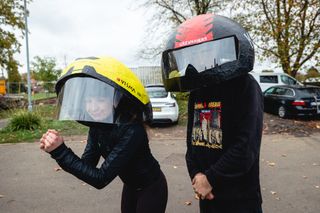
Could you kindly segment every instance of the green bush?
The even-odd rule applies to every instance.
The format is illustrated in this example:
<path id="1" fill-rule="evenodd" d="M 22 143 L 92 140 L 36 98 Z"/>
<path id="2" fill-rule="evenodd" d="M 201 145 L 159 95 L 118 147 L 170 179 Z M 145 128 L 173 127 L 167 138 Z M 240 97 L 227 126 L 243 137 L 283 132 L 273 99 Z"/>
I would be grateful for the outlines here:
<path id="1" fill-rule="evenodd" d="M 10 120 L 8 127 L 11 131 L 24 130 L 33 130 L 37 129 L 41 127 L 41 118 L 39 114 L 32 112 L 31 112 L 24 110 L 19 110 L 13 114 Z"/>
<path id="2" fill-rule="evenodd" d="M 189 97 L 189 92 L 176 92 L 174 93 L 176 96 L 177 100 L 180 100 L 187 101 Z"/>
<path id="3" fill-rule="evenodd" d="M 174 93 L 176 96 L 177 101 L 179 106 L 179 125 L 186 125 L 187 123 L 188 116 L 187 115 L 188 111 L 187 106 L 189 96 L 189 92 L 178 92 Z"/>

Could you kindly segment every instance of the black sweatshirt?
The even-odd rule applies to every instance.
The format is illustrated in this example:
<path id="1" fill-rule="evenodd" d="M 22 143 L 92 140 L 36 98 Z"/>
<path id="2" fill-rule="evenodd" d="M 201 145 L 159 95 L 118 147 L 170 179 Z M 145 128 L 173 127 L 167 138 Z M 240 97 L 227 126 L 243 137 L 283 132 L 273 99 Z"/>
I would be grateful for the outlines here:
<path id="1" fill-rule="evenodd" d="M 187 148 L 186 159 L 188 169 L 191 179 L 199 172 L 204 173 L 213 188 L 212 192 L 216 198 L 212 202 L 223 203 L 230 203 L 230 201 L 242 203 L 244 201 L 259 204 L 262 202 L 260 189 L 259 172 L 259 159 L 263 122 L 263 98 L 260 87 L 251 75 L 247 74 L 230 80 L 218 85 L 214 85 L 196 90 L 190 93 L 188 108 Z"/>
<path id="2" fill-rule="evenodd" d="M 87 144 L 84 152 L 81 158 L 75 155 L 70 148 L 68 148 L 63 144 L 56 149 L 50 152 L 51 155 L 63 169 L 89 184 L 99 189 L 103 188 L 107 185 L 118 175 L 127 186 L 137 189 L 145 187 L 157 180 L 160 176 L 160 167 L 157 161 L 152 155 L 150 151 L 146 132 L 142 124 L 131 124 L 129 125 L 122 125 L 104 128 L 98 127 L 91 127 L 89 133 Z M 96 167 L 101 156 L 105 159 L 99 168 Z"/>

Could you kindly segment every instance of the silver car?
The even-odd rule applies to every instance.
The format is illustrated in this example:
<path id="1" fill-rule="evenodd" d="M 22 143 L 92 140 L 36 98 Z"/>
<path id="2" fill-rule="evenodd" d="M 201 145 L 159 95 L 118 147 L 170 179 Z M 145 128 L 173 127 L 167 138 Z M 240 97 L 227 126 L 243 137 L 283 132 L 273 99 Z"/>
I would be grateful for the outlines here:
<path id="1" fill-rule="evenodd" d="M 145 87 L 147 91 L 152 105 L 153 115 L 153 123 L 177 123 L 179 118 L 179 107 L 174 94 L 171 93 L 166 91 L 163 85 L 149 85 Z"/>

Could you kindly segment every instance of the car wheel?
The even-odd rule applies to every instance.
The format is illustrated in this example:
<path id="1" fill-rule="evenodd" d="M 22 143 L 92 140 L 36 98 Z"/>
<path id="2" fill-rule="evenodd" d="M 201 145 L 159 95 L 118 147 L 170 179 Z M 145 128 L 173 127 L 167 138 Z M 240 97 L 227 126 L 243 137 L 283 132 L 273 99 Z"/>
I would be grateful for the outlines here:
<path id="1" fill-rule="evenodd" d="M 284 106 L 280 106 L 278 109 L 278 115 L 280 118 L 284 118 L 287 117 L 287 112 L 285 107 Z"/>

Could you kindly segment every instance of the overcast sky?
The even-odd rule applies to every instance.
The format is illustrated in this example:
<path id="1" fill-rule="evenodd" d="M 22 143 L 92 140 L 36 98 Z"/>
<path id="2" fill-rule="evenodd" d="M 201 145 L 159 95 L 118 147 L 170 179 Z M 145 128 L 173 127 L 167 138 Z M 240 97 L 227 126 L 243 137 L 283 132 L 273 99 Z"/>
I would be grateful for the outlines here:
<path id="1" fill-rule="evenodd" d="M 146 22 L 145 13 L 144 9 L 134 9 L 133 0 L 110 1 L 104 0 L 35 0 L 27 6 L 30 12 L 28 19 L 29 37 L 29 46 L 30 62 L 35 56 L 46 57 L 55 57 L 61 69 L 76 58 L 81 57 L 105 55 L 112 56 L 129 66 L 150 65 L 151 62 L 141 60 L 137 60 L 138 45 L 143 41 L 143 33 Z M 22 40 L 21 53 L 17 55 L 17 59 L 24 65 L 20 72 L 26 72 L 26 49 L 25 40 Z"/>
<path id="2" fill-rule="evenodd" d="M 63 68 L 75 59 L 81 57 L 106 55 L 114 57 L 121 61 L 130 67 L 135 67 L 143 65 L 160 65 L 159 59 L 154 60 L 153 62 L 137 59 L 138 46 L 143 42 L 143 37 L 147 22 L 147 13 L 143 8 L 135 10 L 136 0 L 118 0 L 116 1 L 106 0 L 34 0 L 27 6 L 30 13 L 28 18 L 29 38 L 29 45 L 30 63 L 35 56 L 46 57 L 54 57 L 57 61 L 59 68 Z M 26 49 L 25 40 L 21 40 L 21 53 L 17 54 L 17 58 L 23 66 L 19 72 L 26 72 Z M 262 70 L 261 66 L 256 62 L 256 70 Z"/>

